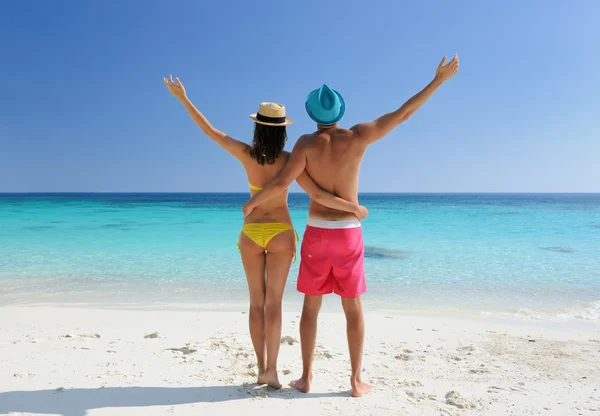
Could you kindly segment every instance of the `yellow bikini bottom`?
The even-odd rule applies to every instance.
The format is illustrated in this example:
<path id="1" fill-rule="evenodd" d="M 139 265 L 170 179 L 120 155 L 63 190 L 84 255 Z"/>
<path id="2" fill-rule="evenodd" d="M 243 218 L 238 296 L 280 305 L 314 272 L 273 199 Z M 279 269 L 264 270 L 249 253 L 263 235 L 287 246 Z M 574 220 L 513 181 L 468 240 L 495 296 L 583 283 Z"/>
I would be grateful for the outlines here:
<path id="1" fill-rule="evenodd" d="M 241 231 L 254 242 L 265 250 L 269 242 L 277 235 L 285 231 L 294 230 L 296 237 L 296 242 L 299 241 L 298 235 L 291 225 L 283 223 L 250 223 L 248 224 L 244 224 Z M 294 262 L 296 257 L 296 249 L 294 246 Z M 239 238 L 238 241 L 238 250 L 240 246 Z"/>

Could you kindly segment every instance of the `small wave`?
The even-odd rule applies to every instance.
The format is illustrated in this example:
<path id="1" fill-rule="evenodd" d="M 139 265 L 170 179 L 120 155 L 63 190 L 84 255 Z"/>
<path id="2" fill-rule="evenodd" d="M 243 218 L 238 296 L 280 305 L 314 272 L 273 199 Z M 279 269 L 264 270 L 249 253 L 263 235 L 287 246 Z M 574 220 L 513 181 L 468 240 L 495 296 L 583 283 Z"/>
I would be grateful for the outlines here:
<path id="1" fill-rule="evenodd" d="M 550 316 L 543 316 L 543 314 L 536 312 L 526 308 L 521 308 L 514 312 L 501 312 L 485 311 L 481 311 L 481 315 L 503 318 L 517 319 L 526 320 L 536 320 L 551 319 Z"/>
<path id="2" fill-rule="evenodd" d="M 540 249 L 558 253 L 572 253 L 576 251 L 575 249 L 568 247 L 540 247 Z"/>
<path id="3" fill-rule="evenodd" d="M 600 224 L 594 224 L 590 226 L 593 228 L 595 228 L 600 229 Z"/>
<path id="4" fill-rule="evenodd" d="M 206 222 L 203 220 L 192 220 L 188 221 L 178 222 L 171 223 L 174 225 L 192 225 L 203 224 Z"/>
<path id="5" fill-rule="evenodd" d="M 583 320 L 600 320 L 600 301 L 596 301 L 591 303 L 586 307 L 582 308 L 568 311 L 562 312 L 557 315 L 560 320 L 580 319 Z"/>
<path id="6" fill-rule="evenodd" d="M 123 226 L 123 224 L 119 223 L 107 223 L 102 225 L 101 228 L 122 228 Z"/>
<path id="7" fill-rule="evenodd" d="M 526 308 L 521 308 L 514 312 L 497 312 L 481 311 L 482 315 L 525 320 L 535 320 L 539 321 L 543 320 L 552 321 L 562 321 L 578 320 L 593 321 L 600 320 L 600 301 L 590 302 L 586 307 L 571 308 L 558 311 L 548 311 L 544 312 L 540 311 L 536 311 Z"/>
<path id="8" fill-rule="evenodd" d="M 23 227 L 23 229 L 28 230 L 46 230 L 54 228 L 53 226 L 49 226 L 45 225 L 46 226 L 27 226 Z"/>
<path id="9" fill-rule="evenodd" d="M 405 259 L 409 257 L 408 253 L 402 250 L 392 249 L 370 246 L 365 246 L 365 258 L 384 259 Z"/>
<path id="10" fill-rule="evenodd" d="M 110 230 L 125 231 L 129 231 L 133 230 L 136 225 L 136 224 L 129 222 L 118 223 L 109 223 L 101 225 L 99 228 L 104 229 Z M 97 227 L 90 227 L 91 229 L 95 229 Z"/>

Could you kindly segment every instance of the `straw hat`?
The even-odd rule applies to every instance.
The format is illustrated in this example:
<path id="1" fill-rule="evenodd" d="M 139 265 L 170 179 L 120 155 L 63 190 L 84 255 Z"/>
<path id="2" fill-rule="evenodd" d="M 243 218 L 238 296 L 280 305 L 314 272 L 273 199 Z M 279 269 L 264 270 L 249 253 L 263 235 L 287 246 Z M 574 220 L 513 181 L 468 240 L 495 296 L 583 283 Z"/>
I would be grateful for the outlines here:
<path id="1" fill-rule="evenodd" d="M 271 126 L 286 126 L 292 124 L 293 120 L 286 117 L 286 110 L 284 105 L 270 102 L 260 103 L 258 112 L 249 116 L 255 123 Z"/>

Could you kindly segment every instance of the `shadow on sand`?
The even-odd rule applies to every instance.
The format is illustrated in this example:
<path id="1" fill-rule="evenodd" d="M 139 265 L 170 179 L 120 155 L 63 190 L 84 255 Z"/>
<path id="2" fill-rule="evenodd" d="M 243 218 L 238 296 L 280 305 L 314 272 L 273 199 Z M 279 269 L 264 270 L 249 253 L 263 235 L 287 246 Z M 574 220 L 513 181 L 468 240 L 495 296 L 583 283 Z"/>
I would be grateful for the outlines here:
<path id="1" fill-rule="evenodd" d="M 265 388 L 252 389 L 253 386 L 207 386 L 205 387 L 180 387 L 176 388 L 162 387 L 111 387 L 95 389 L 84 389 L 80 388 L 66 389 L 60 391 L 54 390 L 22 391 L 0 392 L 0 414 L 12 412 L 17 412 L 71 416 L 84 416 L 88 410 L 92 409 L 180 405 L 187 404 L 230 401 L 248 399 L 259 394 L 263 396 L 271 396 L 283 399 L 316 398 L 323 397 L 346 397 L 349 393 L 314 393 L 304 394 L 288 388 L 277 391 Z"/>

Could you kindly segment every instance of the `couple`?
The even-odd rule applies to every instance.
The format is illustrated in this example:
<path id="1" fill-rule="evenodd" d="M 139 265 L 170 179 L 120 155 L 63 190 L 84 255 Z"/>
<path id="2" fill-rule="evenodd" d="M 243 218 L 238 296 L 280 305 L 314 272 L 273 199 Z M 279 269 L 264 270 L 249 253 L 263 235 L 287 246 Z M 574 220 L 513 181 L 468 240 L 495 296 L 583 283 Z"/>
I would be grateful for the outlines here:
<path id="1" fill-rule="evenodd" d="M 438 88 L 458 71 L 458 59 L 456 55 L 448 64 L 442 59 L 431 82 L 420 92 L 411 98 L 398 109 L 370 122 L 357 124 L 349 130 L 339 127 L 338 123 L 344 114 L 345 106 L 342 96 L 325 85 L 311 92 L 306 99 L 306 112 L 317 125 L 316 132 L 299 137 L 291 153 L 283 151 L 286 140 L 286 126 L 292 123 L 281 104 L 261 103 L 258 112 L 249 117 L 255 122 L 253 139 L 250 145 L 236 140 L 213 127 L 188 99 L 183 85 L 178 78 L 162 79 L 170 92 L 180 100 L 192 118 L 205 134 L 239 160 L 246 170 L 252 198 L 242 207 L 245 219 L 238 241 L 250 295 L 249 327 L 258 365 L 258 383 L 281 389 L 276 370 L 282 327 L 282 298 L 291 263 L 295 259 L 297 235 L 293 227 L 287 203 L 289 185 L 295 180 L 311 198 L 309 216 L 301 247 L 301 259 L 297 287 L 305 296 L 300 326 L 303 367 L 302 377 L 290 385 L 303 392 L 309 392 L 312 379 L 312 366 L 317 330 L 317 320 L 323 295 L 333 292 L 340 295 L 347 322 L 347 334 L 350 353 L 352 395 L 359 398 L 372 388 L 361 380 L 361 366 L 364 338 L 364 321 L 360 297 L 366 290 L 364 270 L 364 249 L 360 221 L 367 216 L 367 210 L 358 204 L 358 182 L 360 165 L 367 146 L 379 140 L 408 118 L 427 101 Z"/>

